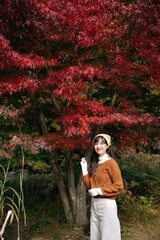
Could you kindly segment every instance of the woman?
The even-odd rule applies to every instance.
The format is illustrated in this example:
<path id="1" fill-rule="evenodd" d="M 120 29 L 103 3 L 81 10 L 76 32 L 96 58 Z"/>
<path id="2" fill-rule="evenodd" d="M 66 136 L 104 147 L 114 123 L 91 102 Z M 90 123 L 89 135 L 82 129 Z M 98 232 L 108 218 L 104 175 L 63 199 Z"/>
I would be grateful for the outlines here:
<path id="1" fill-rule="evenodd" d="M 110 149 L 111 143 L 111 137 L 106 134 L 99 134 L 93 139 L 93 143 L 94 149 L 90 161 L 89 169 L 88 170 L 86 158 L 81 158 L 81 165 L 83 177 L 83 181 L 88 191 L 92 198 L 91 202 L 90 233 L 90 240 L 121 240 L 120 224 L 117 214 L 117 207 L 115 199 L 122 192 L 123 188 L 123 182 L 121 174 L 119 167 L 117 163 L 114 159 L 112 153 Z"/>

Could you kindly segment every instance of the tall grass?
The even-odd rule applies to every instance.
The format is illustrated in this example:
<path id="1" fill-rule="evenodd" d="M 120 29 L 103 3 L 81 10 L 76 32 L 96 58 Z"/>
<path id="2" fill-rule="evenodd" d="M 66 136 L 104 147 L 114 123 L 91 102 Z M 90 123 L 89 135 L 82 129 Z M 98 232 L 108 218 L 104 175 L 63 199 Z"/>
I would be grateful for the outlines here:
<path id="1" fill-rule="evenodd" d="M 0 191 L 0 227 L 1 225 L 0 234 L 0 240 L 4 240 L 3 236 L 7 225 L 9 220 L 10 220 L 10 225 L 15 217 L 17 224 L 17 240 L 20 240 L 20 216 L 23 211 L 24 226 L 25 224 L 26 226 L 26 215 L 24 203 L 23 184 L 24 161 L 24 153 L 22 148 L 21 147 L 22 155 L 22 166 L 21 170 L 19 174 L 19 191 L 9 185 L 9 179 L 10 181 L 9 174 L 9 170 L 11 162 L 11 160 L 8 160 L 8 164 L 5 170 L 4 166 L 0 165 L 1 170 Z"/>

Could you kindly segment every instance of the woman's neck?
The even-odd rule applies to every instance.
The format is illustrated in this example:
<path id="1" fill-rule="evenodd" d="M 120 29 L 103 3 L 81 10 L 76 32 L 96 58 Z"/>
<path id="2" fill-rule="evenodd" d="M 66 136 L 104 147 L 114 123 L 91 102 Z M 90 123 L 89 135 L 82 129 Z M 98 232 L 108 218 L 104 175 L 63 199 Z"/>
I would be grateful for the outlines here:
<path id="1" fill-rule="evenodd" d="M 110 156 L 107 154 L 102 155 L 104 156 L 100 156 L 98 157 L 99 161 L 98 163 L 102 163 L 110 159 Z"/>

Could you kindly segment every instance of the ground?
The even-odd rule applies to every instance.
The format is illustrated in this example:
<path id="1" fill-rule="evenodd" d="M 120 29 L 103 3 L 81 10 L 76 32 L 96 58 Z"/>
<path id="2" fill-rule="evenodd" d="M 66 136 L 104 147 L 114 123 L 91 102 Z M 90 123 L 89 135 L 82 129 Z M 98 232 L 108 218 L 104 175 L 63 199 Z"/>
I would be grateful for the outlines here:
<path id="1" fill-rule="evenodd" d="M 53 218 L 46 217 L 44 213 L 39 213 L 36 215 L 31 215 L 27 217 L 27 226 L 25 227 L 22 225 L 20 229 L 21 240 L 89 240 L 89 237 L 85 235 L 84 231 L 85 227 L 69 226 L 64 223 L 59 223 Z M 142 209 L 140 216 L 133 213 L 129 213 L 128 219 L 127 214 L 120 217 L 121 224 L 122 228 L 122 240 L 160 240 L 160 214 L 159 208 L 150 208 L 146 209 Z M 14 223 L 6 228 L 6 232 L 4 236 L 4 240 L 17 240 L 17 233 L 16 228 Z"/>

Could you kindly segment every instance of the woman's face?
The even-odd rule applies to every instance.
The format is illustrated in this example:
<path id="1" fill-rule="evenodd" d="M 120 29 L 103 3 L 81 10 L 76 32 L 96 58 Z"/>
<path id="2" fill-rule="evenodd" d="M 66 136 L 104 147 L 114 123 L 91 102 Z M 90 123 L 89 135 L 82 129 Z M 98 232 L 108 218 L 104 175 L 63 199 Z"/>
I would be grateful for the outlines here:
<path id="1" fill-rule="evenodd" d="M 108 145 L 106 144 L 105 139 L 104 140 L 101 136 L 98 140 L 99 141 L 95 141 L 94 146 L 94 148 L 96 152 L 99 156 L 102 156 L 106 154 L 106 150 L 108 149 Z"/>

